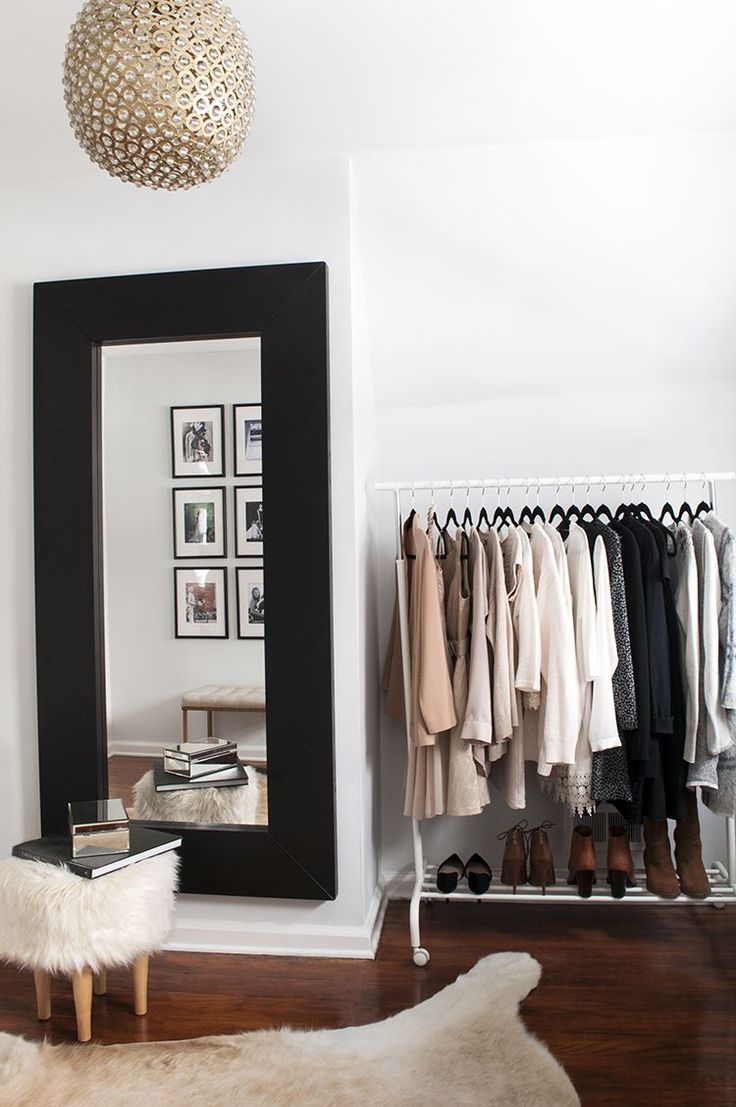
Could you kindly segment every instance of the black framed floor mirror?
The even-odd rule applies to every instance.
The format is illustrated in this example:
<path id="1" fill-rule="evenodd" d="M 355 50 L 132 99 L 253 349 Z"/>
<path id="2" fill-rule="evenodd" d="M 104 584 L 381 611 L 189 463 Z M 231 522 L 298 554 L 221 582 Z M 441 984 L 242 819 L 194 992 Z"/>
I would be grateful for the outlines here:
<path id="1" fill-rule="evenodd" d="M 328 324 L 327 266 L 318 262 L 36 283 L 34 290 L 34 488 L 38 730 L 42 832 L 63 832 L 68 802 L 120 797 L 138 821 L 182 834 L 182 892 L 323 900 L 336 896 L 333 689 L 330 553 Z M 182 782 L 165 751 L 179 748 L 186 738 L 191 777 Z M 202 750 L 217 768 L 195 764 Z"/>

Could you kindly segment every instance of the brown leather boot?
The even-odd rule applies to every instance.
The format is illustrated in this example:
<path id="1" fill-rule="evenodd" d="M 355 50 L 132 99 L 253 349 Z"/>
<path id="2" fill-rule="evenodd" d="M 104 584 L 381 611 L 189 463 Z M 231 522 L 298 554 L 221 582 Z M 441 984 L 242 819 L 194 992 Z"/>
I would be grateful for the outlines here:
<path id="1" fill-rule="evenodd" d="M 570 851 L 568 885 L 577 884 L 578 893 L 581 898 L 590 898 L 595 880 L 596 858 L 591 828 L 583 825 L 575 827 L 572 834 Z"/>
<path id="2" fill-rule="evenodd" d="M 704 899 L 709 895 L 710 885 L 702 859 L 702 849 L 696 793 L 688 788 L 686 796 L 686 820 L 677 822 L 674 829 L 675 851 L 675 860 L 682 893 L 692 898 Z"/>
<path id="3" fill-rule="evenodd" d="M 502 884 L 513 887 L 515 893 L 518 885 L 527 883 L 527 858 L 526 843 L 524 831 L 527 826 L 527 820 L 522 820 L 519 824 L 498 835 L 499 840 L 506 839 L 502 863 L 500 880 Z"/>
<path id="4" fill-rule="evenodd" d="M 555 875 L 554 860 L 546 831 L 555 824 L 546 820 L 544 823 L 527 832 L 530 838 L 529 857 L 529 874 L 528 881 L 530 885 L 542 888 L 542 892 L 546 895 L 546 886 L 555 884 Z"/>
<path id="5" fill-rule="evenodd" d="M 646 887 L 652 893 L 663 898 L 677 898 L 680 888 L 672 861 L 666 820 L 653 820 L 644 816 L 643 824 L 645 847 L 643 856 L 646 872 Z"/>
<path id="6" fill-rule="evenodd" d="M 619 899 L 623 898 L 627 887 L 636 886 L 633 861 L 631 854 L 626 827 L 619 825 L 610 826 L 609 832 L 607 856 L 608 880 L 613 898 Z"/>

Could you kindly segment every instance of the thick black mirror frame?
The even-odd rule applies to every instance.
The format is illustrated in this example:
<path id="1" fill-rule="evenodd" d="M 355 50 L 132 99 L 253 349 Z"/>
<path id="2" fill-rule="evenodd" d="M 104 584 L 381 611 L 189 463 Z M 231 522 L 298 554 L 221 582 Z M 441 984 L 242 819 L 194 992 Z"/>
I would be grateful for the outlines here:
<path id="1" fill-rule="evenodd" d="M 182 892 L 327 900 L 336 896 L 330 550 L 327 266 L 322 262 L 39 283 L 34 286 L 34 449 L 37 682 L 41 815 L 44 834 L 65 829 L 67 801 L 107 796 L 101 448 L 101 360 L 104 345 L 259 336 L 261 344 L 263 422 L 265 426 L 263 482 L 268 519 L 264 564 L 269 607 L 265 654 L 267 705 L 269 813 L 267 827 L 182 827 Z"/>

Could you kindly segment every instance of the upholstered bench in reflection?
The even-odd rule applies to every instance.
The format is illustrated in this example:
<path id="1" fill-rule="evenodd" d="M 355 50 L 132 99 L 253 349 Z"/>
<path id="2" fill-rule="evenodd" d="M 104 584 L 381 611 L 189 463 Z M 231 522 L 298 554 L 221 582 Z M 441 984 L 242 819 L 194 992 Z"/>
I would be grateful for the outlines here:
<path id="1" fill-rule="evenodd" d="M 181 701 L 182 715 L 182 734 L 184 741 L 188 741 L 188 716 L 191 711 L 205 711 L 207 715 L 207 737 L 214 737 L 214 712 L 266 712 L 265 688 L 257 686 L 244 686 L 209 684 L 184 694 Z"/>
<path id="2" fill-rule="evenodd" d="M 71 976 L 79 1042 L 91 1039 L 92 996 L 105 994 L 107 968 L 128 965 L 132 966 L 135 1014 L 145 1016 L 147 1009 L 148 955 L 160 949 L 171 928 L 179 858 L 171 851 L 94 879 L 83 878 L 62 867 L 13 857 L 0 862 L 0 959 L 33 971 L 39 1020 L 51 1019 L 51 975 Z"/>
<path id="3" fill-rule="evenodd" d="M 148 771 L 133 787 L 134 804 L 129 813 L 131 818 L 148 821 L 194 823 L 212 825 L 219 824 L 252 825 L 267 821 L 260 815 L 261 799 L 265 789 L 265 775 L 256 771 L 252 766 L 245 765 L 249 784 L 233 786 L 182 788 L 183 790 L 156 792 L 153 770 Z"/>

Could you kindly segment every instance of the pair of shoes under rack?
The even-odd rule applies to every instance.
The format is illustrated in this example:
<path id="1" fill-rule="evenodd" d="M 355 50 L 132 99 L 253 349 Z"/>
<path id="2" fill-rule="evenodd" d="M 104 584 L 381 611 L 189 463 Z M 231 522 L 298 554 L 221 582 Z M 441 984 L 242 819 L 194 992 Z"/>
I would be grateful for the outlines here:
<path id="1" fill-rule="evenodd" d="M 470 891 L 475 895 L 479 896 L 485 894 L 490 886 L 492 878 L 492 873 L 489 865 L 479 854 L 474 853 L 465 864 L 457 854 L 452 854 L 439 865 L 436 877 L 436 884 L 438 891 L 448 896 L 455 891 L 460 880 L 466 878 Z"/>
<path id="2" fill-rule="evenodd" d="M 596 879 L 596 856 L 591 827 L 580 825 L 575 827 L 572 834 L 569 865 L 568 885 L 577 884 L 578 893 L 581 898 L 590 898 Z M 613 898 L 620 899 L 624 897 L 627 887 L 636 886 L 633 861 L 631 854 L 626 827 L 622 825 L 614 825 L 609 828 L 607 856 L 607 878 Z"/>
<path id="3" fill-rule="evenodd" d="M 554 860 L 547 833 L 555 824 L 547 820 L 538 826 L 528 829 L 527 819 L 519 823 L 498 835 L 499 840 L 505 839 L 505 843 L 501 874 L 501 883 L 512 887 L 515 894 L 519 885 L 527 884 L 541 888 L 544 895 L 548 886 L 556 884 Z"/>

